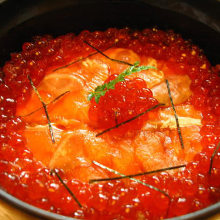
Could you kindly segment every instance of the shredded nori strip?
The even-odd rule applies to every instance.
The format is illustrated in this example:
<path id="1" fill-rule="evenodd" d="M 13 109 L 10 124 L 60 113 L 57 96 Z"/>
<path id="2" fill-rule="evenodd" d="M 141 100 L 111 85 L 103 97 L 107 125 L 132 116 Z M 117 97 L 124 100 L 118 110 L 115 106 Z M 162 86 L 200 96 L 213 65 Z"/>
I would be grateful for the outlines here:
<path id="1" fill-rule="evenodd" d="M 166 83 L 168 92 L 172 107 L 174 112 L 175 120 L 176 120 L 177 130 L 181 146 L 182 149 L 184 149 L 184 144 L 182 135 L 181 130 L 179 123 L 178 117 L 176 112 L 175 108 L 171 94 L 169 83 L 167 79 L 166 78 Z"/>
<path id="2" fill-rule="evenodd" d="M 163 194 L 170 199 L 172 198 L 164 191 L 156 187 L 149 184 L 145 183 L 140 180 L 136 179 L 137 178 L 127 177 L 130 179 L 147 187 L 154 190 L 159 192 Z M 106 165 L 100 164 L 100 163 L 96 161 L 92 161 L 94 164 L 102 168 L 103 169 L 105 169 L 115 174 L 123 177 L 127 175 L 125 175 L 123 174 L 110 168 L 105 166 Z"/>
<path id="3" fill-rule="evenodd" d="M 155 173 L 162 172 L 170 170 L 182 168 L 187 166 L 185 165 L 179 165 L 177 166 L 169 167 L 155 170 L 151 171 L 141 172 L 143 173 L 130 174 L 132 175 L 119 176 L 110 178 L 106 178 L 94 179 L 89 180 L 89 183 L 99 182 L 106 181 L 120 180 L 121 179 L 130 178 L 139 176 L 152 174 Z"/>
<path id="4" fill-rule="evenodd" d="M 115 125 L 115 126 L 109 128 L 97 134 L 96 133 L 96 137 L 103 135 L 103 134 L 119 127 L 134 120 L 150 111 L 156 109 L 157 107 L 165 105 L 166 104 L 160 103 L 152 107 L 137 115 L 127 120 Z"/>
<path id="5" fill-rule="evenodd" d="M 210 165 L 209 170 L 209 174 L 211 174 L 211 172 L 213 164 L 213 160 L 218 151 L 220 147 L 220 142 L 219 142 L 212 155 L 210 159 Z"/>
<path id="6" fill-rule="evenodd" d="M 65 184 L 63 180 L 56 170 L 54 169 L 50 171 L 52 172 L 50 173 L 54 173 L 65 188 L 68 192 L 78 205 L 81 209 L 82 207 L 82 205 L 74 194 L 71 190 L 67 185 L 68 184 Z"/>
<path id="7" fill-rule="evenodd" d="M 65 95 L 71 91 L 67 91 L 61 94 L 55 98 L 50 102 L 44 105 L 46 105 L 47 106 L 53 103 Z M 27 117 L 35 113 L 43 108 L 43 107 L 44 106 L 40 107 L 37 109 L 25 115 L 21 115 L 18 117 Z"/>
<path id="8" fill-rule="evenodd" d="M 53 72 L 57 71 L 57 70 L 65 68 L 74 64 L 81 61 L 86 59 L 90 57 L 99 53 L 101 53 L 97 51 L 97 52 L 92 53 L 85 57 L 80 58 L 74 61 L 62 66 L 57 68 L 52 71 Z M 104 50 L 105 51 L 111 48 L 116 44 L 114 43 L 113 45 Z"/>
<path id="9" fill-rule="evenodd" d="M 83 42 L 85 43 L 92 48 L 105 57 L 110 60 L 114 62 L 116 62 L 127 65 L 132 66 L 134 65 L 132 64 L 131 64 L 125 61 L 115 59 L 111 58 L 98 49 L 96 48 L 92 45 L 86 41 Z"/>
<path id="10" fill-rule="evenodd" d="M 29 79 L 30 83 L 36 94 L 41 102 L 44 109 L 45 113 L 48 123 L 50 133 L 51 137 L 52 143 L 55 143 L 55 140 L 52 127 L 51 122 L 47 109 L 47 107 L 40 95 L 31 78 L 28 74 L 27 77 Z"/>

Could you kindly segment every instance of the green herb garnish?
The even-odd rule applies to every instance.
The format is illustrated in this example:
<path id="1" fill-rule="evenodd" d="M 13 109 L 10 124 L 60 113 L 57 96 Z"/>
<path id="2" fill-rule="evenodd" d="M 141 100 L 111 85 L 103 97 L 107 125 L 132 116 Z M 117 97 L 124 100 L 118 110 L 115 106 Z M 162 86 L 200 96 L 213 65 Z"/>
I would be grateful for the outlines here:
<path id="1" fill-rule="evenodd" d="M 152 66 L 139 66 L 139 62 L 135 62 L 134 65 L 131 66 L 124 71 L 120 74 L 114 79 L 107 83 L 105 83 L 102 85 L 96 87 L 94 91 L 94 92 L 89 93 L 88 98 L 89 102 L 94 96 L 96 103 L 98 103 L 102 95 L 103 97 L 109 89 L 114 89 L 116 84 L 125 80 L 125 77 L 137 72 L 139 72 L 145 70 L 152 69 L 156 69 L 156 67 Z"/>

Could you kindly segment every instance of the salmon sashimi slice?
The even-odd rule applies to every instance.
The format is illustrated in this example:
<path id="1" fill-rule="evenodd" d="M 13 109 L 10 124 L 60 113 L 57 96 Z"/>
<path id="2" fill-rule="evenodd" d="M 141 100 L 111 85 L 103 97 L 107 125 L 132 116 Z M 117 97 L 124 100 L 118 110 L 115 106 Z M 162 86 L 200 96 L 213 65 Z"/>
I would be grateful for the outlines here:
<path id="1" fill-rule="evenodd" d="M 53 123 L 64 125 L 67 121 L 68 119 L 71 123 L 76 122 L 87 122 L 88 120 L 88 115 L 89 103 L 87 99 L 87 95 L 88 94 L 83 91 L 77 93 L 77 95 L 73 92 L 66 93 L 65 95 L 56 101 L 52 103 L 50 102 L 54 100 L 55 99 L 49 99 L 51 100 L 44 103 L 48 104 L 47 109 L 50 119 Z M 25 116 L 24 117 L 26 122 L 27 122 L 31 125 L 41 124 L 44 125 L 48 123 L 46 115 L 41 103 L 36 95 L 32 94 L 34 98 L 30 100 L 27 104 L 22 107 L 18 107 L 17 110 L 17 115 Z M 45 96 L 41 96 L 43 100 L 45 100 Z M 33 102 L 34 107 L 30 105 L 32 105 Z M 32 113 L 33 111 L 33 114 L 29 114 Z M 34 101 L 37 100 L 36 102 Z M 37 111 L 34 110 L 39 110 Z"/>
<path id="2" fill-rule="evenodd" d="M 159 132 L 157 131 L 150 131 L 146 129 L 141 130 L 137 137 L 133 140 L 128 137 L 124 137 L 121 139 L 113 139 L 109 137 L 95 137 L 96 132 L 86 129 L 73 132 L 68 134 L 68 138 L 61 142 L 60 146 L 52 160 L 53 162 L 53 166 L 59 167 L 68 172 L 77 169 L 81 166 L 78 162 L 74 162 L 74 161 L 80 153 L 80 158 L 87 162 L 86 168 L 90 166 L 93 160 L 105 165 L 125 174 L 130 174 L 142 171 L 157 169 L 162 167 L 173 166 L 186 163 L 188 161 L 192 160 L 193 156 L 201 149 L 200 138 L 200 126 L 194 125 L 192 120 L 190 124 L 182 128 L 182 133 L 185 145 L 184 151 L 182 151 L 176 127 L 168 126 L 166 127 L 170 129 L 165 129 Z M 177 112 L 181 113 L 183 119 L 190 115 L 193 119 L 193 113 L 196 113 L 195 116 L 201 123 L 201 115 L 191 106 L 185 107 L 179 106 Z M 172 108 L 168 108 L 160 111 L 159 115 L 163 115 L 165 112 L 169 112 L 166 114 L 172 114 Z M 73 175 L 76 179 L 81 177 L 76 176 L 77 170 Z M 72 149 L 75 145 L 76 143 L 77 145 L 76 149 Z M 73 150 L 77 150 L 77 154 L 74 154 Z M 162 119 L 162 123 L 168 123 Z M 90 176 L 91 175 L 85 174 L 87 175 L 89 180 Z M 66 144 L 66 140 L 71 143 Z M 87 169 L 82 165 L 84 170 Z M 79 150 L 78 147 L 82 144 Z M 66 164 L 66 161 L 71 161 Z M 98 174 L 97 178 L 101 176 Z M 72 142 L 72 148 L 70 146 Z M 86 172 L 90 170 L 90 167 Z"/>
<path id="3" fill-rule="evenodd" d="M 75 178 L 85 182 L 93 178 L 102 178 L 114 176 L 114 175 L 94 165 L 92 161 L 96 161 L 106 166 L 125 174 L 129 174 L 171 166 L 177 165 L 191 161 L 195 154 L 201 150 L 200 140 L 201 112 L 196 110 L 190 105 L 185 103 L 192 94 L 190 88 L 191 80 L 187 75 L 181 74 L 176 74 L 162 62 L 149 57 L 141 57 L 131 50 L 120 48 L 112 48 L 104 52 L 111 58 L 124 61 L 133 64 L 137 61 L 142 65 L 150 65 L 156 68 L 143 71 L 130 75 L 129 78 L 139 77 L 145 80 L 147 85 L 152 91 L 155 98 L 160 102 L 166 104 L 166 107 L 160 108 L 148 113 L 149 117 L 141 131 L 137 132 L 136 136 L 132 136 L 126 135 L 118 137 L 111 136 L 107 134 L 99 137 L 95 135 L 101 131 L 90 127 L 88 112 L 90 104 L 87 98 L 89 93 L 104 82 L 111 74 L 119 74 L 129 67 L 128 65 L 113 61 L 99 54 L 94 55 L 79 62 L 72 65 L 66 66 L 55 71 L 49 70 L 37 88 L 44 102 L 48 104 L 47 108 L 49 116 L 53 126 L 56 143 L 52 144 L 47 122 L 48 123 L 42 104 L 34 91 L 26 104 L 22 106 L 17 106 L 17 115 L 26 115 L 39 108 L 40 110 L 24 118 L 28 125 L 24 131 L 24 135 L 27 140 L 27 145 L 33 153 L 35 158 L 47 166 L 52 169 L 56 168 L 61 169 L 71 178 Z M 185 147 L 184 152 L 181 148 L 178 134 L 176 128 L 176 123 L 171 105 L 165 80 L 169 80 L 170 87 L 180 124 Z M 67 93 L 59 99 L 53 102 L 56 97 L 68 91 Z"/>
<path id="4" fill-rule="evenodd" d="M 105 54 L 112 59 L 123 61 L 133 65 L 136 62 L 140 62 L 141 60 L 141 59 L 138 54 L 133 51 L 129 49 L 121 48 L 113 48 L 106 51 Z M 111 74 L 119 74 L 129 67 L 127 64 L 123 64 L 119 62 L 115 62 L 108 59 L 106 61 L 110 66 Z"/>
<path id="5" fill-rule="evenodd" d="M 72 178 L 76 178 L 82 181 L 87 181 L 92 178 L 99 178 L 108 176 L 104 171 L 92 165 L 92 159 L 96 159 L 100 161 L 108 161 L 108 154 L 106 154 L 106 150 L 104 145 L 101 145 L 104 143 L 99 143 L 99 148 L 101 147 L 105 148 L 101 150 L 97 150 L 97 145 L 90 146 L 86 145 L 85 137 L 85 133 L 89 133 L 85 129 L 68 132 L 64 134 L 59 146 L 57 150 L 54 154 L 49 164 L 49 168 L 56 168 L 63 169 L 67 175 L 71 176 Z M 86 148 L 94 146 L 95 149 L 91 149 L 90 151 L 95 150 L 95 154 L 89 155 Z"/>
<path id="6" fill-rule="evenodd" d="M 143 128 L 144 129 L 151 128 L 149 127 L 156 129 L 161 129 L 166 128 L 175 129 L 177 128 L 176 121 L 172 107 L 167 107 L 169 108 L 164 108 L 160 109 L 157 111 L 149 112 L 148 115 L 149 119 Z M 198 126 L 202 126 L 202 115 L 200 111 L 196 110 L 195 109 L 192 105 L 184 105 L 182 106 L 176 106 L 175 109 L 178 116 L 179 123 L 180 127 L 187 127 L 195 125 Z"/>
<path id="7" fill-rule="evenodd" d="M 52 121 L 56 122 L 58 124 L 64 120 L 69 120 L 73 119 L 82 123 L 87 123 L 89 119 L 88 118 L 89 103 L 87 99 L 87 93 L 83 91 L 76 94 L 79 94 L 77 95 L 71 92 L 61 99 L 56 102 L 55 104 L 50 106 L 49 111 L 50 116 Z"/>
<path id="8" fill-rule="evenodd" d="M 179 165 L 184 164 L 192 160 L 196 153 L 200 151 L 202 147 L 200 143 L 201 139 L 200 132 L 200 126 L 191 126 L 189 127 L 185 127 L 181 129 L 182 135 L 184 142 L 184 151 L 181 147 L 179 138 L 178 134 L 176 130 L 172 130 L 166 129 L 162 131 L 149 131 L 145 130 L 141 132 L 135 139 L 134 144 L 136 147 L 136 156 L 142 165 L 142 167 L 145 171 L 164 168 L 166 167 Z"/>
<path id="9" fill-rule="evenodd" d="M 76 75 L 72 74 L 62 73 L 64 74 L 53 73 L 55 74 L 50 74 L 46 76 L 39 86 L 39 91 L 46 91 L 54 98 L 67 91 L 76 92 L 81 91 L 83 87 L 85 84 L 83 79 L 77 77 Z"/>
<path id="10" fill-rule="evenodd" d="M 191 80 L 190 79 L 188 75 L 169 75 L 165 78 L 169 81 L 169 84 L 173 101 L 175 105 L 177 105 L 183 103 L 187 100 L 188 100 L 192 93 L 190 89 Z M 167 86 L 165 82 L 163 81 L 158 85 L 152 88 L 152 91 L 155 98 L 161 103 L 168 105 L 166 106 L 171 105 L 170 98 L 168 94 Z"/>
<path id="11" fill-rule="evenodd" d="M 36 160 L 41 161 L 44 165 L 48 166 L 49 163 L 52 158 L 54 153 L 57 149 L 58 148 L 58 144 L 60 141 L 62 133 L 62 130 L 54 126 L 52 126 L 54 137 L 56 142 L 54 145 L 52 142 L 49 130 L 47 125 L 38 125 L 36 126 L 28 127 L 24 130 L 23 135 L 26 139 L 26 144 L 28 147 L 32 152 Z"/>
<path id="12" fill-rule="evenodd" d="M 154 67 L 157 69 L 150 68 L 150 69 L 138 72 L 135 73 L 130 76 L 129 77 L 129 78 L 133 78 L 138 77 L 144 79 L 147 85 L 147 87 L 151 89 L 157 85 L 161 83 L 165 80 L 165 76 L 163 72 L 163 71 L 160 70 L 160 63 L 158 66 L 158 62 L 154 59 L 150 57 L 147 57 L 143 56 L 142 58 L 141 56 L 141 61 L 140 65 L 144 65 Z"/>
<path id="13" fill-rule="evenodd" d="M 192 160 L 196 153 L 202 149 L 202 145 L 200 144 L 201 138 L 200 132 L 202 116 L 201 112 L 197 110 L 191 105 L 185 105 L 183 106 L 176 106 L 176 111 L 178 116 L 179 122 L 181 128 L 181 132 L 184 144 L 184 150 L 182 150 L 178 134 L 176 128 L 177 128 L 173 110 L 171 107 L 159 109 L 158 111 L 150 112 L 149 115 L 149 120 L 147 121 L 139 135 L 135 138 L 136 150 L 137 157 L 142 163 L 144 169 L 157 169 L 162 167 L 179 165 L 181 163 L 183 164 Z"/>
<path id="14" fill-rule="evenodd" d="M 25 137 L 29 140 L 28 144 L 34 153 L 37 159 L 48 165 L 51 168 L 59 168 L 64 170 L 70 176 L 79 179 L 83 181 L 87 181 L 92 178 L 102 178 L 109 176 L 102 171 L 93 166 L 92 161 L 97 161 L 122 173 L 128 174 L 155 169 L 172 165 L 178 165 L 190 161 L 193 157 L 201 148 L 200 141 L 200 126 L 193 126 L 193 117 L 201 122 L 201 114 L 192 107 L 194 106 L 178 106 L 176 109 L 178 114 L 181 115 L 182 120 L 191 118 L 190 125 L 184 124 L 182 132 L 185 145 L 184 154 L 181 148 L 178 135 L 175 127 L 170 126 L 167 117 L 173 114 L 172 108 L 167 108 L 161 109 L 157 112 L 150 115 L 148 123 L 152 123 L 156 113 L 158 121 L 154 120 L 154 124 L 158 123 L 157 127 L 153 131 L 145 126 L 136 138 L 133 140 L 128 137 L 124 137 L 120 139 L 108 137 L 96 137 L 96 131 L 92 131 L 89 127 L 80 128 L 75 126 L 74 131 L 59 131 L 59 138 L 56 138 L 57 144 L 53 145 L 50 140 L 48 128 L 44 126 L 33 127 L 25 130 Z M 47 146 L 49 152 L 47 155 L 47 149 L 38 149 L 38 139 L 40 139 L 40 146 Z M 157 132 L 159 127 L 166 129 Z M 38 133 L 33 133 L 34 130 Z"/>
<path id="15" fill-rule="evenodd" d="M 115 140 L 102 138 L 95 138 L 96 132 L 85 129 L 80 129 L 74 131 L 68 132 L 64 134 L 60 143 L 50 162 L 49 166 L 52 168 L 58 168 L 62 169 L 70 176 L 79 179 L 83 181 L 87 181 L 92 178 L 108 177 L 113 175 L 110 173 L 106 174 L 96 166 L 93 165 L 93 161 L 97 161 L 120 172 L 128 174 L 136 172 L 139 168 L 137 163 L 135 162 L 134 153 L 134 149 L 132 145 L 130 140 L 124 140 L 121 143 Z M 96 172 L 91 172 L 92 169 Z"/>
<path id="16" fill-rule="evenodd" d="M 102 60 L 105 58 L 101 57 L 96 57 L 99 55 L 96 55 L 95 58 L 89 59 L 88 58 L 84 61 L 82 62 L 83 68 L 83 72 L 89 73 L 90 78 L 87 79 L 86 88 L 85 88 L 87 92 L 92 91 L 99 85 L 103 84 L 110 74 L 109 68 L 110 68 L 108 64 L 105 64 L 107 63 Z"/>
<path id="17" fill-rule="evenodd" d="M 50 104 L 50 107 L 48 107 L 48 112 L 50 115 L 51 120 L 64 119 L 73 119 L 81 121 L 88 121 L 88 115 L 89 101 L 87 100 L 88 92 L 93 90 L 96 87 L 104 82 L 107 78 L 109 74 L 108 69 L 108 65 L 102 62 L 101 58 L 104 59 L 101 55 L 95 55 L 93 59 L 87 59 L 82 62 L 82 64 L 77 63 L 72 66 L 60 69 L 54 72 L 46 74 L 46 75 L 37 88 L 42 98 L 45 103 L 49 103 L 57 97 L 66 92 L 70 93 L 64 96 L 54 104 Z M 31 97 L 26 104 L 21 106 L 17 106 L 17 115 L 25 116 L 37 109 L 42 107 L 42 104 L 37 96 L 33 90 Z M 25 118 L 25 120 L 31 123 L 45 124 L 47 122 L 43 108 L 41 110 Z M 101 56 L 98 60 L 98 56 Z"/>
<path id="18" fill-rule="evenodd" d="M 50 117 L 53 118 L 53 114 L 55 114 L 54 119 L 61 118 L 69 119 L 71 118 L 82 121 L 88 122 L 88 112 L 89 104 L 87 97 L 88 93 L 94 90 L 95 87 L 102 84 L 106 80 L 110 73 L 109 70 L 110 66 L 114 68 L 117 73 L 121 72 L 121 66 L 128 68 L 125 64 L 120 64 L 112 61 L 99 54 L 85 60 L 81 64 L 77 63 L 71 66 L 57 70 L 56 72 L 48 73 L 38 87 L 38 89 L 45 103 L 48 103 L 63 93 L 69 91 L 72 93 L 62 97 L 62 100 L 58 100 L 59 104 L 55 107 L 51 107 Z M 165 77 L 163 72 L 159 70 L 149 69 L 149 70 L 134 74 L 130 77 L 139 77 L 145 80 L 147 84 L 152 90 L 155 98 L 162 103 L 169 105 L 170 103 L 165 82 L 164 83 Z M 184 102 L 190 97 L 191 93 L 189 86 L 191 82 L 188 76 L 184 75 L 168 75 L 167 77 L 170 82 L 170 87 L 173 99 L 175 104 L 179 104 Z M 32 95 L 29 101 L 24 105 L 17 107 L 17 115 L 26 115 L 42 106 L 36 94 L 32 91 Z M 141 60 L 135 53 L 130 50 L 117 48 L 119 49 L 108 49 L 107 54 L 113 58 L 128 57 L 125 61 Z M 41 119 L 45 124 L 46 119 L 43 109 L 25 120 L 32 122 L 40 123 Z M 142 59 L 144 65 L 151 65 L 157 67 L 157 63 L 155 59 L 143 57 Z M 57 107 L 67 105 L 69 107 L 64 110 L 58 110 Z M 117 56 L 118 52 L 120 56 Z M 83 120 L 84 116 L 86 120 Z"/>
<path id="19" fill-rule="evenodd" d="M 166 78 L 169 82 L 171 92 L 174 104 L 180 104 L 186 101 L 192 94 L 190 88 L 191 81 L 188 75 L 178 75 L 169 68 L 162 61 L 158 62 L 154 59 L 150 57 L 139 57 L 137 54 L 130 50 L 119 48 L 117 49 L 109 49 L 105 54 L 114 59 L 125 61 L 129 63 L 133 64 L 137 61 L 140 62 L 140 65 L 147 65 L 157 68 L 155 69 L 150 69 L 139 72 L 133 74 L 128 78 L 133 78 L 138 77 L 144 79 L 148 87 L 148 88 L 152 89 L 153 94 L 156 99 L 161 103 L 167 104 L 167 106 L 171 104 L 169 96 L 167 92 L 167 86 L 165 82 Z M 128 66 L 124 64 L 116 63 L 117 62 L 107 61 L 114 63 L 112 64 L 110 63 L 112 72 L 118 74 L 125 70 Z"/>

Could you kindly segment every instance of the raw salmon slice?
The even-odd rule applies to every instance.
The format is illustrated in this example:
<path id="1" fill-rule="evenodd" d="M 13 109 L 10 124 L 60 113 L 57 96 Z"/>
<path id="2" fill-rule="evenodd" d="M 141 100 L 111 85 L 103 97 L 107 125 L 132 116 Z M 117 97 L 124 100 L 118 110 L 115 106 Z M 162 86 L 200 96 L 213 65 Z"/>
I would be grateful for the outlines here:
<path id="1" fill-rule="evenodd" d="M 98 142 L 99 146 L 99 150 L 97 147 L 97 144 L 92 146 L 86 143 L 86 138 L 85 134 L 89 134 L 90 132 L 83 129 L 65 133 L 56 152 L 54 154 L 49 164 L 49 168 L 56 168 L 63 169 L 66 173 L 68 175 L 72 178 L 76 178 L 82 181 L 88 181 L 90 178 L 105 177 L 109 176 L 104 171 L 99 169 L 92 164 L 92 160 L 98 159 L 100 161 L 108 160 L 108 155 L 104 153 L 106 153 L 106 149 L 104 145 L 102 146 L 103 142 Z M 96 154 L 89 155 L 87 151 L 88 146 L 94 148 Z M 100 150 L 100 147 L 102 147 L 105 149 Z M 91 148 L 90 152 L 93 150 Z"/>
<path id="2" fill-rule="evenodd" d="M 201 138 L 200 132 L 202 116 L 200 111 L 196 110 L 192 105 L 186 105 L 182 106 L 176 106 L 176 110 L 178 117 L 184 144 L 184 150 L 182 150 L 180 142 L 173 110 L 171 107 L 161 109 L 157 111 L 149 113 L 149 119 L 146 123 L 139 135 L 135 138 L 134 143 L 136 146 L 136 153 L 138 160 L 140 160 L 144 169 L 147 170 L 156 169 L 173 165 L 185 164 L 193 159 L 194 155 L 202 149 L 202 145 L 200 144 Z"/>
<path id="3" fill-rule="evenodd" d="M 149 113 L 149 119 L 143 128 L 135 137 L 129 134 L 122 137 L 115 137 L 107 135 L 96 137 L 100 130 L 95 130 L 89 126 L 88 112 L 90 103 L 87 99 L 88 94 L 105 81 L 109 75 L 115 73 L 119 74 L 128 67 L 128 65 L 115 62 L 99 54 L 95 55 L 80 62 L 57 70 L 48 72 L 45 77 L 37 87 L 43 99 L 48 105 L 48 113 L 53 124 L 56 139 L 56 143 L 52 144 L 48 129 L 47 120 L 43 109 L 42 109 L 24 118 L 29 124 L 23 134 L 27 140 L 27 144 L 34 154 L 35 158 L 41 161 L 52 169 L 55 168 L 63 169 L 70 178 L 76 178 L 82 181 L 87 181 L 93 178 L 101 178 L 115 175 L 94 166 L 93 161 L 97 161 L 122 173 L 128 174 L 155 169 L 187 162 L 192 160 L 193 156 L 201 149 L 200 140 L 201 113 L 197 111 L 191 106 L 183 103 L 191 96 L 190 86 L 191 81 L 187 75 L 176 75 L 162 62 L 158 62 L 154 59 L 149 57 L 140 57 L 131 50 L 120 48 L 116 49 L 110 49 L 105 52 L 109 57 L 132 63 L 140 61 L 141 65 L 150 65 L 156 67 L 156 69 L 151 69 L 132 74 L 130 78 L 138 77 L 144 79 L 156 98 L 161 102 L 169 106 L 170 102 L 165 82 L 165 78 L 169 80 L 172 95 L 178 115 L 186 150 L 182 151 L 176 129 L 176 124 L 172 107 L 158 109 Z M 24 106 L 18 106 L 17 111 L 17 115 L 25 115 L 43 106 L 34 92 L 32 92 L 32 96 Z M 54 102 L 50 103 L 58 96 L 67 91 L 70 91 Z"/>
<path id="4" fill-rule="evenodd" d="M 52 142 L 48 126 L 46 125 L 36 125 L 38 126 L 26 127 L 23 134 L 26 139 L 26 143 L 28 147 L 32 152 L 34 156 L 37 160 L 42 162 L 47 167 L 49 163 L 52 158 L 54 153 L 57 149 L 58 144 L 61 138 L 62 130 L 54 126 L 51 128 L 53 128 L 53 132 L 56 143 L 54 145 Z"/>

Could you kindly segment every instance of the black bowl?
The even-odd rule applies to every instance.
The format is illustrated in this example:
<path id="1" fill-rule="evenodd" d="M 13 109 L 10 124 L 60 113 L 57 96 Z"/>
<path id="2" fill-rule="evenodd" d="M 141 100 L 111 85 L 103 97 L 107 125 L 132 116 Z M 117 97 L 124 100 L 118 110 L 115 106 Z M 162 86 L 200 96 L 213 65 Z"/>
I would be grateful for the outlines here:
<path id="1" fill-rule="evenodd" d="M 200 1 L 197 5 L 194 1 L 194 5 L 187 3 L 191 1 L 163 0 L 154 1 L 150 0 L 125 1 L 123 0 L 86 0 L 82 1 L 72 0 L 46 0 L 30 1 L 26 0 L 16 1 L 9 0 L 4 2 L 0 5 L 0 66 L 2 66 L 6 60 L 10 58 L 10 52 L 20 51 L 23 42 L 30 41 L 33 36 L 37 35 L 50 34 L 55 36 L 71 32 L 78 33 L 83 30 L 87 29 L 92 31 L 97 30 L 104 30 L 110 27 L 122 28 L 127 26 L 136 29 L 140 29 L 152 27 L 157 27 L 164 30 L 171 29 L 180 34 L 186 39 L 191 39 L 193 43 L 199 45 L 204 51 L 206 55 L 213 65 L 219 62 L 219 49 L 220 30 L 219 15 L 220 3 L 216 1 Z M 23 202 L 5 192 L 3 189 L 0 189 L 0 198 L 15 206 L 20 209 L 38 217 L 49 219 L 56 219 L 69 220 L 73 218 L 63 216 L 45 211 Z M 203 209 L 177 218 L 171 218 L 174 220 L 203 219 L 220 211 L 220 202 Z"/>

